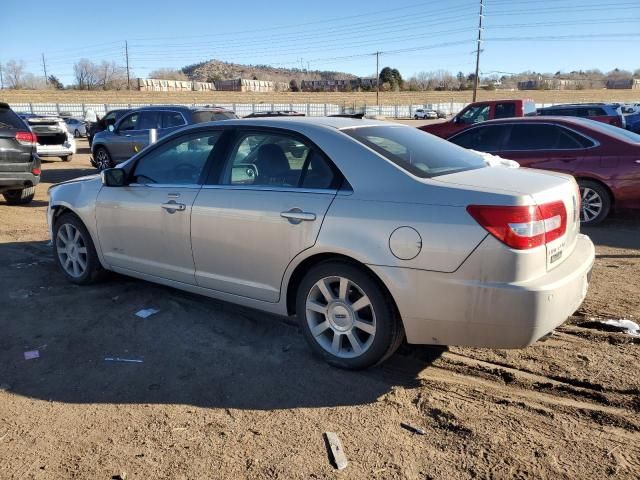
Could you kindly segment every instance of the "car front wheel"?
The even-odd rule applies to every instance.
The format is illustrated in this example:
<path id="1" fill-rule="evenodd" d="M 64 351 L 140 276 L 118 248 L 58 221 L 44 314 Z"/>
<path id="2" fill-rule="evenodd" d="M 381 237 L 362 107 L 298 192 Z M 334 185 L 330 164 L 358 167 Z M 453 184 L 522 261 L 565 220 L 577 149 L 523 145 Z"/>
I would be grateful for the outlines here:
<path id="1" fill-rule="evenodd" d="M 97 255 L 91 236 L 79 218 L 71 213 L 65 213 L 58 218 L 54 224 L 53 239 L 54 258 L 67 279 L 73 283 L 84 285 L 90 284 L 99 280 L 104 272 Z"/>
<path id="2" fill-rule="evenodd" d="M 345 369 L 362 369 L 384 361 L 397 349 L 404 336 L 401 322 L 387 293 L 371 276 L 355 265 L 341 262 L 326 262 L 316 266 L 307 273 L 300 284 L 296 300 L 296 313 L 301 327 L 306 339 L 314 353 L 325 359 L 330 364 Z"/>
<path id="3" fill-rule="evenodd" d="M 94 159 L 96 166 L 101 171 L 114 166 L 110 155 L 106 148 L 100 146 L 95 149 Z"/>
<path id="4" fill-rule="evenodd" d="M 582 224 L 586 226 L 595 225 L 603 221 L 608 216 L 611 206 L 611 199 L 607 189 L 597 182 L 588 180 L 579 180 L 579 185 L 581 197 L 581 205 L 580 220 Z"/>

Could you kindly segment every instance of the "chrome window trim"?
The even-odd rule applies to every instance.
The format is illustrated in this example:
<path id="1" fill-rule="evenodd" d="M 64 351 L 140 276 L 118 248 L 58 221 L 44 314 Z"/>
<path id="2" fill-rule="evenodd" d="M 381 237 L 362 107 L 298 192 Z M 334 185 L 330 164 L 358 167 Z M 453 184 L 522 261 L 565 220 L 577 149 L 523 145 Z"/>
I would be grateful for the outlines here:
<path id="1" fill-rule="evenodd" d="M 599 147 L 600 146 L 600 142 L 585 134 L 567 126 L 550 122 L 531 122 L 531 124 L 540 125 L 548 125 L 563 128 L 591 141 L 593 145 L 589 147 L 575 148 L 548 148 L 526 149 L 500 149 L 495 151 L 504 152 L 524 152 L 547 151 L 571 151 L 575 150 L 584 151 Z M 506 122 L 498 124 L 483 124 L 482 123 L 468 128 L 454 135 L 447 140 L 450 141 L 454 139 L 458 136 L 469 132 L 474 129 L 493 126 L 516 125 L 523 125 L 525 122 Z"/>
<path id="2" fill-rule="evenodd" d="M 202 188 L 205 189 L 232 190 L 261 191 L 287 192 L 292 193 L 303 193 L 326 194 L 330 194 L 334 195 L 339 191 L 336 189 L 314 189 L 308 188 L 288 187 L 248 185 L 203 185 Z"/>
<path id="3" fill-rule="evenodd" d="M 198 190 L 202 188 L 202 185 L 198 184 L 149 184 L 131 183 L 124 186 L 130 187 L 141 188 L 179 188 L 196 189 Z"/>

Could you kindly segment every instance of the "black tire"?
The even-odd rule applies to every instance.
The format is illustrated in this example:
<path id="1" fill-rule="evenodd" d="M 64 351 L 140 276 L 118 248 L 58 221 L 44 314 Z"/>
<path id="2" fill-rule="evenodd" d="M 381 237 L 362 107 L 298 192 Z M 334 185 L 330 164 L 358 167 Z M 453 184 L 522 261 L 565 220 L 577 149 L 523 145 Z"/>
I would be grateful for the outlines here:
<path id="1" fill-rule="evenodd" d="M 299 323 L 306 340 L 314 354 L 322 358 L 331 365 L 339 368 L 355 370 L 367 368 L 382 362 L 392 355 L 400 345 L 404 337 L 404 332 L 401 321 L 392 300 L 387 292 L 370 274 L 354 264 L 337 261 L 328 261 L 319 264 L 308 271 L 300 283 L 296 296 L 296 312 Z M 318 281 L 328 277 L 343 277 L 354 283 L 370 300 L 370 307 L 375 314 L 375 333 L 368 348 L 358 355 L 346 358 L 332 354 L 323 347 L 312 333 L 307 317 L 306 305 L 308 296 Z M 334 331 L 326 330 L 329 335 L 335 335 Z"/>
<path id="2" fill-rule="evenodd" d="M 74 132 L 74 138 L 79 138 L 81 136 L 79 130 L 76 129 Z"/>
<path id="3" fill-rule="evenodd" d="M 607 189 L 600 183 L 596 181 L 580 179 L 578 182 L 580 188 L 581 198 L 581 205 L 580 218 L 582 226 L 592 226 L 601 223 L 608 215 L 611 209 L 612 199 Z M 601 204 L 599 211 L 593 209 L 599 204 Z M 596 212 L 598 213 L 594 216 L 591 216 Z"/>
<path id="4" fill-rule="evenodd" d="M 74 214 L 69 212 L 63 214 L 55 220 L 53 231 L 53 253 L 56 263 L 67 280 L 73 283 L 81 285 L 87 285 L 98 282 L 103 279 L 106 273 L 99 260 L 93 242 L 89 233 L 79 218 Z M 82 274 L 78 276 L 74 276 L 68 273 L 63 266 L 61 256 L 59 252 L 58 231 L 67 224 L 73 226 L 79 233 L 83 243 L 86 248 L 86 268 Z"/>
<path id="5" fill-rule="evenodd" d="M 115 165 L 107 149 L 102 146 L 97 146 L 94 151 L 94 160 L 97 169 L 101 171 L 108 168 L 113 168 Z"/>
<path id="6" fill-rule="evenodd" d="M 70 162 L 72 160 L 73 156 L 74 155 L 66 155 L 68 156 L 63 156 L 61 157 L 62 161 L 66 162 Z"/>
<path id="7" fill-rule="evenodd" d="M 30 203 L 33 199 L 35 195 L 35 186 L 14 190 L 10 190 L 3 193 L 3 196 L 9 205 L 19 205 L 26 204 Z"/>

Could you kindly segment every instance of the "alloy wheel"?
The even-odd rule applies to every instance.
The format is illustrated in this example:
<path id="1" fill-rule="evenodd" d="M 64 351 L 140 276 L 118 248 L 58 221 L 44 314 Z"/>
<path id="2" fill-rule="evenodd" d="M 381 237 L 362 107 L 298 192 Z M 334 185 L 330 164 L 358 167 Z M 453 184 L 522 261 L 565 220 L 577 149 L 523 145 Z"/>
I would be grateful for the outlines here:
<path id="1" fill-rule="evenodd" d="M 109 168 L 110 168 L 110 159 L 108 153 L 103 149 L 101 148 L 97 150 L 96 155 L 96 163 L 97 167 L 99 170 L 103 170 Z"/>
<path id="2" fill-rule="evenodd" d="M 71 277 L 78 278 L 84 274 L 87 268 L 88 262 L 88 254 L 86 245 L 79 230 L 73 224 L 65 223 L 58 229 L 56 237 L 56 251 L 62 267 Z"/>
<path id="3" fill-rule="evenodd" d="M 376 333 L 376 317 L 371 300 L 359 286 L 347 278 L 339 276 L 324 277 L 316 282 L 308 293 L 305 306 L 307 323 L 312 334 L 317 343 L 327 352 L 339 358 L 352 358 L 360 356 L 370 348 Z"/>
<path id="4" fill-rule="evenodd" d="M 588 187 L 583 187 L 581 190 L 581 209 L 580 218 L 581 222 L 591 222 L 600 215 L 603 207 L 603 200 L 598 192 Z"/>

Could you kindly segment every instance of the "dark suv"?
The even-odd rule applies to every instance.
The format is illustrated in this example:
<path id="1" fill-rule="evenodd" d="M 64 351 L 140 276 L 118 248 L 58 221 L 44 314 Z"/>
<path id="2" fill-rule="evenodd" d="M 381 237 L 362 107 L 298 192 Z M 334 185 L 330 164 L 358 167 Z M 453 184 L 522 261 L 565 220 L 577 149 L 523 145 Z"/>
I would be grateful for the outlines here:
<path id="1" fill-rule="evenodd" d="M 590 104 L 562 104 L 538 109 L 538 115 L 547 116 L 570 116 L 586 118 L 624 128 L 627 126 L 619 104 L 592 103 Z"/>
<path id="2" fill-rule="evenodd" d="M 100 170 L 112 167 L 116 164 L 124 161 L 143 149 L 149 144 L 150 129 L 156 129 L 157 139 L 187 125 L 213 121 L 239 118 L 232 111 L 217 107 L 192 107 L 173 105 L 157 105 L 137 109 L 129 111 L 113 125 L 109 126 L 107 130 L 97 133 L 93 140 L 92 147 L 93 157 L 91 161 L 94 166 Z"/>
<path id="3" fill-rule="evenodd" d="M 25 204 L 31 202 L 35 194 L 35 186 L 39 183 L 41 171 L 40 166 L 40 160 L 36 152 L 37 138 L 24 121 L 16 113 L 12 111 L 8 104 L 0 102 L 0 191 L 8 204 Z"/>

